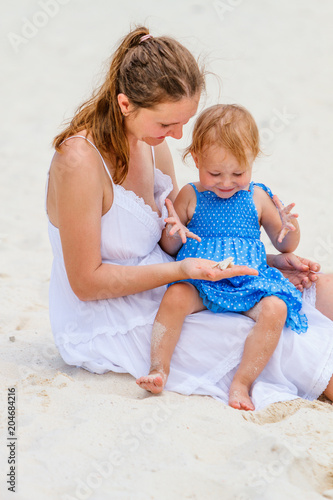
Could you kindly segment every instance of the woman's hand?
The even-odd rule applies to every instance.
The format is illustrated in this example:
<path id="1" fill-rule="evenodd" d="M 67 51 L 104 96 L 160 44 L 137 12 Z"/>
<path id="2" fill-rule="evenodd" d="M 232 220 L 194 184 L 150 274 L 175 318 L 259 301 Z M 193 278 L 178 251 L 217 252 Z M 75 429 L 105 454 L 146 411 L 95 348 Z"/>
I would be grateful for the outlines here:
<path id="1" fill-rule="evenodd" d="M 206 259 L 194 258 L 187 258 L 179 262 L 182 270 L 185 275 L 185 279 L 202 279 L 210 281 L 218 281 L 222 279 L 233 278 L 231 277 L 246 275 L 258 275 L 258 271 L 248 267 L 235 265 L 222 271 L 218 267 L 213 267 L 217 262 Z"/>
<path id="2" fill-rule="evenodd" d="M 167 224 L 166 229 L 168 236 L 173 237 L 179 237 L 184 245 L 186 242 L 187 238 L 191 238 L 196 240 L 200 242 L 201 238 L 195 234 L 188 230 L 188 228 L 182 224 L 174 208 L 173 204 L 170 199 L 167 198 L 165 201 L 166 206 L 168 210 L 168 217 L 164 220 Z"/>
<path id="3" fill-rule="evenodd" d="M 280 270 L 287 279 L 293 283 L 298 290 L 303 291 L 304 288 L 310 288 L 313 282 L 315 282 L 318 278 L 316 274 L 320 269 L 320 265 L 317 263 L 305 258 L 299 257 L 290 252 L 282 254 L 267 256 L 269 265 Z"/>
<path id="4" fill-rule="evenodd" d="M 277 195 L 273 195 L 273 201 L 279 213 L 281 220 L 282 224 L 282 228 L 280 233 L 278 237 L 278 242 L 281 243 L 289 231 L 295 231 L 296 229 L 292 221 L 297 218 L 299 214 L 294 214 L 290 213 L 294 207 L 296 203 L 292 203 L 285 207 L 279 199 Z"/>

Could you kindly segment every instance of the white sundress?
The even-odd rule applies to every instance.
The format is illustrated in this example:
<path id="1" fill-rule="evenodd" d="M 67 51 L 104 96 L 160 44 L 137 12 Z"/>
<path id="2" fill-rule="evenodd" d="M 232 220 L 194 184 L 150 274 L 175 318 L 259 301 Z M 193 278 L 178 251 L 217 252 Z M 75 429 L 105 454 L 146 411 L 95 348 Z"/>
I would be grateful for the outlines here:
<path id="1" fill-rule="evenodd" d="M 49 295 L 51 327 L 55 341 L 64 362 L 100 374 L 110 371 L 130 374 L 136 378 L 148 373 L 150 364 L 150 345 L 152 325 L 166 286 L 123 297 L 84 302 L 79 300 L 70 287 L 65 268 L 59 231 L 49 220 L 49 235 L 54 257 L 51 275 Z M 213 313 L 209 311 L 203 311 L 188 316 L 185 320 L 180 339 L 172 358 L 170 375 L 165 389 L 187 395 L 194 394 L 209 395 L 227 404 L 229 388 L 241 358 L 245 340 L 253 324 L 252 319 L 236 313 Z M 251 391 L 252 400 L 257 410 L 275 402 L 303 398 L 311 400 L 316 399 L 325 389 L 333 373 L 333 323 L 314 308 L 315 292 L 312 288 L 304 294 L 302 313 L 307 315 L 309 325 L 308 332 L 298 335 L 289 328 L 284 328 L 278 345 L 268 364 L 253 384 Z M 172 189 L 171 178 L 155 168 L 155 199 L 161 217 L 134 193 L 114 184 L 103 159 L 94 144 L 88 141 L 96 149 L 113 184 L 114 198 L 112 208 L 102 217 L 101 234 L 101 254 L 103 262 L 118 265 L 145 265 L 166 262 L 173 260 L 158 245 L 167 212 L 163 202 Z"/>

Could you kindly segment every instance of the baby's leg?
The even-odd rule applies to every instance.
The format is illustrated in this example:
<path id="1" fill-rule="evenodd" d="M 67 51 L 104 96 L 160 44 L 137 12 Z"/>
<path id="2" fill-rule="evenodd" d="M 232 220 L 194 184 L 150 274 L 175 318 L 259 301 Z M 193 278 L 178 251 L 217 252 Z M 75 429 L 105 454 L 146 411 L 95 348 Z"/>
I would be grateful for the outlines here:
<path id="1" fill-rule="evenodd" d="M 170 370 L 170 364 L 173 353 L 180 336 L 181 330 L 186 316 L 192 313 L 205 309 L 198 292 L 195 287 L 188 283 L 183 282 L 174 284 L 168 288 L 163 298 L 155 319 L 152 330 L 151 349 L 151 365 L 149 375 L 141 377 L 135 382 L 142 388 L 154 393 L 158 393 L 162 391 L 166 383 Z"/>
<path id="2" fill-rule="evenodd" d="M 277 345 L 287 316 L 287 307 L 284 301 L 274 296 L 264 297 L 264 298 L 250 310 L 244 313 L 256 322 L 249 334 L 245 342 L 243 354 L 239 367 L 232 381 L 229 393 L 229 405 L 237 409 L 250 410 L 255 409 L 249 395 L 249 391 L 252 384 L 267 364 Z"/>

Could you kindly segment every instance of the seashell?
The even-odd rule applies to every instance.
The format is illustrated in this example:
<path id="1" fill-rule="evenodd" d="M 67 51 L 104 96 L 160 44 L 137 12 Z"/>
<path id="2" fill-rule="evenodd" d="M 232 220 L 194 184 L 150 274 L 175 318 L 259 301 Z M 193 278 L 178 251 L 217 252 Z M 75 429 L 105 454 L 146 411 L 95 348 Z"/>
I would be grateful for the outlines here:
<path id="1" fill-rule="evenodd" d="M 234 261 L 233 257 L 229 257 L 217 263 L 213 266 L 213 268 L 217 268 L 221 270 L 224 270 L 233 266 L 234 265 Z"/>

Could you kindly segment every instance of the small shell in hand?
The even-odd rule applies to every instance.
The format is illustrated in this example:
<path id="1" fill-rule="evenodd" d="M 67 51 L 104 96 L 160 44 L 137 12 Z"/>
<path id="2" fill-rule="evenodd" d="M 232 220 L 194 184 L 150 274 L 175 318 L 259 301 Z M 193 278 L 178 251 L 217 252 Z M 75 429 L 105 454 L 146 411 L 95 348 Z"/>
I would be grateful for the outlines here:
<path id="1" fill-rule="evenodd" d="M 213 266 L 213 268 L 217 268 L 221 270 L 226 270 L 224 269 L 230 268 L 234 265 L 234 261 L 233 257 L 229 257 L 217 263 Z"/>

